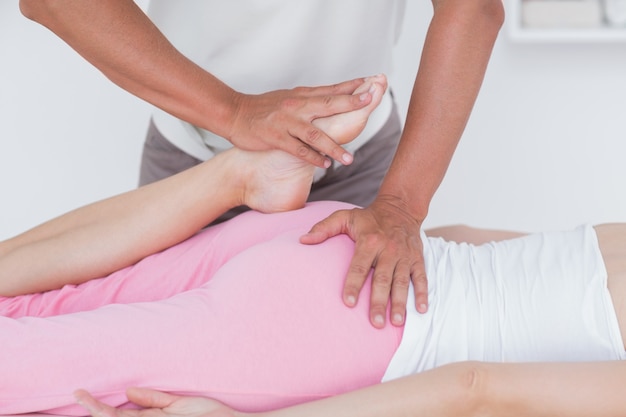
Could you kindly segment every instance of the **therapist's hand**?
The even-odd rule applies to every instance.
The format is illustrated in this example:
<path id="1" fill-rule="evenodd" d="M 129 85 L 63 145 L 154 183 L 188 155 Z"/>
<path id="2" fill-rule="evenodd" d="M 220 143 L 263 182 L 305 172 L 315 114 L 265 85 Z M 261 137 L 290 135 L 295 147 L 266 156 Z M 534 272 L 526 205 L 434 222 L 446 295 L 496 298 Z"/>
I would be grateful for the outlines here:
<path id="1" fill-rule="evenodd" d="M 421 221 L 415 220 L 395 198 L 380 197 L 368 207 L 361 209 L 340 210 L 313 226 L 309 232 L 301 237 L 300 241 L 305 244 L 317 244 L 339 234 L 346 234 L 356 242 L 355 253 L 350 265 L 344 286 L 343 297 L 344 303 L 349 306 L 356 305 L 360 291 L 370 271 L 374 267 L 370 305 L 370 320 L 373 326 L 380 328 L 385 327 L 387 306 L 391 300 L 390 319 L 393 325 L 403 325 L 405 320 L 408 290 L 410 281 L 414 283 L 416 309 L 422 313 L 426 312 L 428 302 L 427 282 L 423 257 L 423 248 L 420 235 Z"/>
<path id="2" fill-rule="evenodd" d="M 308 87 L 300 87 L 288 90 L 279 90 L 257 95 L 237 94 L 233 99 L 236 110 L 228 139 L 236 146 L 242 149 L 254 151 L 280 149 L 318 167 L 330 167 L 330 157 L 345 166 L 352 162 L 353 157 L 324 132 L 311 123 L 315 119 L 357 110 L 369 104 L 372 98 L 370 93 L 352 94 L 364 81 L 363 77 L 330 86 Z"/>
<path id="3" fill-rule="evenodd" d="M 230 417 L 241 416 L 243 413 L 236 413 L 232 409 L 217 401 L 201 397 L 189 397 L 174 395 L 154 390 L 141 388 L 130 388 L 127 392 L 128 400 L 144 409 L 139 410 L 119 409 L 109 406 L 93 398 L 87 391 L 79 390 L 74 393 L 77 402 L 82 406 L 94 417 L 212 417 Z"/>

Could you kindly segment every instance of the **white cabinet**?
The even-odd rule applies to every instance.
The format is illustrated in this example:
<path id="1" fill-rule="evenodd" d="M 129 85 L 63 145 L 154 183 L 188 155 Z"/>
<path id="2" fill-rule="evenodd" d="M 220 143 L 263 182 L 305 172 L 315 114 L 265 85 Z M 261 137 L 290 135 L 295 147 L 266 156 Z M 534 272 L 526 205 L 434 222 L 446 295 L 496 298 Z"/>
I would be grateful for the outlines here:
<path id="1" fill-rule="evenodd" d="M 529 42 L 626 42 L 626 0 L 507 0 L 506 11 L 507 26 L 510 36 L 514 41 Z"/>

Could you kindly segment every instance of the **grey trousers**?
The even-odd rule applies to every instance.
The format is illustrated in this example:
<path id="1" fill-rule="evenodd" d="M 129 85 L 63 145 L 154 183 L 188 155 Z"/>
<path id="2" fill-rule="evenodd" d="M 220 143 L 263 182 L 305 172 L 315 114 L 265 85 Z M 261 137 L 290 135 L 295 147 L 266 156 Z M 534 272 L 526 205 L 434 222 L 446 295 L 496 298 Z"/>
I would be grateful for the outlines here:
<path id="1" fill-rule="evenodd" d="M 396 150 L 401 134 L 401 124 L 395 104 L 389 119 L 377 134 L 355 152 L 353 164 L 346 166 L 332 166 L 328 169 L 323 177 L 312 185 L 309 197 L 309 201 L 333 200 L 346 202 L 361 206 L 368 206 L 375 198 L 381 183 L 390 165 Z M 203 162 L 185 153 L 172 144 L 162 135 L 151 120 L 143 149 L 141 164 L 139 185 L 144 185 L 167 177 Z M 215 223 L 227 220 L 248 209 L 245 207 L 238 207 L 228 212 L 216 220 Z"/>

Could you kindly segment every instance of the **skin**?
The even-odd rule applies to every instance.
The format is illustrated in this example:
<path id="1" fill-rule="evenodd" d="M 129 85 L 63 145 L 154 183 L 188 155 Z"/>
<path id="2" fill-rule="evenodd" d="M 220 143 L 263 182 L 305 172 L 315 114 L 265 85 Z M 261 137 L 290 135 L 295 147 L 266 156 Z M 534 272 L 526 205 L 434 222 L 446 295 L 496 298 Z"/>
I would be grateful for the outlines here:
<path id="1" fill-rule="evenodd" d="M 503 364 L 467 362 L 443 366 L 432 370 L 345 394 L 287 408 L 254 414 L 260 417 L 313 417 L 327 415 L 342 417 L 374 417 L 382 415 L 390 417 L 423 416 L 436 417 L 534 417 L 556 416 L 581 417 L 622 417 L 626 402 L 620 390 L 626 382 L 626 363 L 621 362 Z M 85 391 L 80 390 L 75 393 L 77 400 L 93 417 L 183 417 L 199 417 L 252 416 L 252 414 L 237 412 L 218 402 L 204 398 L 178 396 L 145 389 L 134 388 L 128 390 L 128 397 L 137 404 L 148 408 L 141 410 L 117 410 L 95 400 Z"/>
<path id="2" fill-rule="evenodd" d="M 422 244 L 417 233 L 427 215 L 429 205 L 444 176 L 468 119 L 479 90 L 496 37 L 503 21 L 503 9 L 500 1 L 433 0 L 434 13 L 427 35 L 410 102 L 405 126 L 396 155 L 374 202 L 368 208 L 337 212 L 313 227 L 309 235 L 303 238 L 302 242 L 314 244 L 341 233 L 348 234 L 356 243 L 356 250 L 347 277 L 343 296 L 346 305 L 355 305 L 359 292 L 371 267 L 375 268 L 371 299 L 371 322 L 378 327 L 384 326 L 387 303 L 391 302 L 390 318 L 393 324 L 399 325 L 404 322 L 409 279 L 413 281 L 415 288 L 415 302 L 418 312 L 427 311 L 427 279 L 421 254 Z"/>
<path id="3" fill-rule="evenodd" d="M 391 301 L 391 322 L 397 326 L 404 323 L 409 280 L 413 281 L 416 291 L 415 303 L 418 311 L 425 312 L 427 308 L 427 282 L 418 231 L 427 215 L 431 199 L 442 181 L 476 99 L 496 37 L 502 25 L 504 12 L 501 0 L 433 0 L 433 17 L 428 30 L 399 148 L 375 200 L 369 207 L 335 214 L 318 224 L 302 239 L 302 243 L 315 244 L 341 233 L 348 234 L 356 243 L 356 251 L 347 275 L 343 298 L 348 307 L 355 305 L 368 272 L 374 267 L 370 320 L 375 327 L 385 326 L 387 304 Z M 357 109 L 369 104 L 370 98 L 351 95 L 363 80 L 353 80 L 331 86 L 275 91 L 255 96 L 246 95 L 235 91 L 185 58 L 167 41 L 131 0 L 103 0 L 98 2 L 29 0 L 20 0 L 20 7 L 24 15 L 48 27 L 119 86 L 180 118 L 228 139 L 237 147 L 248 150 L 281 149 L 317 166 L 330 166 L 327 156 L 345 164 L 351 163 L 353 157 L 336 144 L 327 133 L 312 124 L 314 119 Z"/>
<path id="4" fill-rule="evenodd" d="M 202 164 L 159 182 L 83 207 L 51 220 L 11 239 L 0 242 L 0 296 L 12 296 L 55 289 L 67 284 L 78 284 L 94 278 L 107 275 L 121 268 L 135 263 L 146 256 L 178 243 L 194 234 L 230 208 L 245 205 L 262 212 L 276 212 L 301 208 L 307 200 L 315 166 L 278 150 L 250 152 L 234 148 Z M 371 98 L 367 106 L 354 111 L 314 120 L 314 124 L 326 130 L 345 143 L 355 138 L 364 127 L 370 114 L 379 104 L 387 87 L 386 77 L 379 75 L 365 80 L 354 92 L 356 97 L 366 94 Z"/>
<path id="5" fill-rule="evenodd" d="M 281 211 L 300 207 L 305 203 L 313 171 L 311 166 L 281 151 L 249 152 L 234 148 L 194 168 L 154 184 L 78 209 L 8 241 L 0 242 L 0 261 L 11 259 L 17 254 L 29 253 L 20 263 L 22 269 L 43 265 L 41 272 L 51 274 L 48 279 L 54 279 L 55 272 L 64 269 L 66 282 L 88 271 L 104 257 L 110 262 L 128 263 L 129 253 L 141 257 L 154 252 L 181 238 L 176 233 L 189 234 L 229 208 L 243 203 L 262 211 Z M 587 363 L 489 363 L 467 362 L 448 365 L 418 374 L 326 399 L 258 414 L 264 417 L 298 416 L 303 417 L 324 415 L 362 417 L 385 415 L 391 417 L 427 415 L 432 416 L 496 416 L 535 417 L 553 415 L 610 417 L 623 415 L 626 403 L 622 388 L 626 382 L 626 361 Z M 96 401 L 83 389 L 74 394 L 93 416 L 141 417 L 160 416 L 245 416 L 223 404 L 206 398 L 183 397 L 141 388 L 129 388 L 128 398 L 146 410 L 118 410 Z M 608 224 L 595 227 L 608 274 L 608 288 L 613 301 L 623 341 L 626 333 L 626 224 Z M 465 226 L 431 229 L 430 235 L 477 243 L 521 236 L 516 232 L 477 230 Z M 5 283 L 16 271 L 5 263 L 0 265 L 0 282 Z M 382 84 L 369 90 L 374 98 L 381 96 Z M 368 114 L 359 111 L 351 115 L 362 118 Z M 206 195 L 198 190 L 215 190 Z M 144 233 L 143 239 L 136 239 L 137 233 Z M 346 126 L 345 119 L 338 126 Z"/>
<path id="6" fill-rule="evenodd" d="M 364 99 L 351 94 L 364 80 L 358 79 L 335 85 L 274 91 L 258 95 L 246 95 L 234 90 L 181 54 L 172 45 L 132 0 L 106 0 L 95 2 L 76 0 L 48 1 L 20 1 L 20 10 L 27 17 L 47 27 L 62 39 L 118 86 L 180 118 L 224 137 L 241 149 L 250 150 L 280 149 L 316 166 L 328 167 L 330 162 L 322 153 L 341 163 L 351 163 L 352 157 L 323 131 L 311 124 L 314 119 L 359 109 L 369 104 L 369 96 Z"/>
<path id="7" fill-rule="evenodd" d="M 569 417 L 622 417 L 626 404 L 626 399 L 622 393 L 626 378 L 626 361 L 609 361 L 604 362 L 555 363 L 496 363 L 462 362 L 447 365 L 424 372 L 333 397 L 276 410 L 254 414 L 260 417 L 309 417 L 327 415 L 342 417 L 373 417 L 383 415 L 390 417 L 421 416 L 440 417 L 536 417 L 565 415 Z M 145 408 L 141 410 L 118 410 L 95 400 L 88 392 L 81 390 L 75 392 L 76 399 L 93 417 L 139 417 L 160 416 L 174 417 L 189 416 L 219 417 L 226 416 L 247 417 L 253 414 L 239 412 L 211 399 L 195 397 L 184 397 L 142 388 L 131 388 L 126 392 L 129 400 Z M 608 274 L 608 288 L 613 301 L 623 341 L 626 346 L 626 224 L 606 224 L 595 227 L 601 251 Z M 474 229 L 467 226 L 451 226 L 428 231 L 430 236 L 450 236 L 459 241 L 479 243 L 517 237 L 524 234 L 515 232 Z"/>

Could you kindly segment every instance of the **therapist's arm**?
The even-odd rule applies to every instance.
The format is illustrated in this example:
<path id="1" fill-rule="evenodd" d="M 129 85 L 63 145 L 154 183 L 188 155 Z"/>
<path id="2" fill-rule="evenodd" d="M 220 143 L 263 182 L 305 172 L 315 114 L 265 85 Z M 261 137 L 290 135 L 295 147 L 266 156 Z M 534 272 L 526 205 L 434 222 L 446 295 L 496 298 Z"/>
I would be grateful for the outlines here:
<path id="1" fill-rule="evenodd" d="M 214 220 L 218 216 L 232 207 L 244 205 L 261 212 L 278 212 L 301 208 L 308 197 L 315 167 L 279 150 L 253 152 L 232 148 L 199 165 L 178 174 L 129 192 L 78 209 L 45 223 L 11 239 L 0 242 L 0 296 L 11 296 L 59 288 L 66 284 L 78 284 L 97 277 L 101 277 L 184 240 Z M 387 85 L 385 76 L 377 76 L 368 80 L 354 92 L 357 96 L 366 92 L 373 97 L 369 105 L 357 111 L 315 120 L 316 125 L 345 142 L 350 141 L 359 134 L 371 113 L 381 101 Z"/>
<path id="2" fill-rule="evenodd" d="M 369 103 L 369 97 L 364 100 L 350 94 L 363 82 L 359 79 L 335 85 L 274 91 L 258 95 L 248 95 L 237 92 L 183 56 L 162 34 L 137 5 L 131 0 L 20 0 L 20 9 L 25 16 L 46 26 L 120 87 L 170 113 L 192 124 L 209 130 L 231 141 L 235 146 L 248 150 L 281 149 L 317 166 L 328 166 L 330 162 L 325 155 L 344 164 L 352 162 L 352 157 L 321 130 L 311 124 L 314 119 L 361 108 Z"/>
<path id="3" fill-rule="evenodd" d="M 394 325 L 404 324 L 408 287 L 411 279 L 415 288 L 415 304 L 418 311 L 427 311 L 427 282 L 419 230 L 427 215 L 432 198 L 443 179 L 466 124 L 479 91 L 496 38 L 503 22 L 503 8 L 501 0 L 433 0 L 434 14 L 428 30 L 410 102 L 404 130 L 392 164 L 373 203 L 367 208 L 338 212 L 314 226 L 302 239 L 304 243 L 315 244 L 339 233 L 347 233 L 356 243 L 356 250 L 347 275 L 343 295 L 346 305 L 354 305 L 370 270 L 374 268 L 370 306 L 370 319 L 375 327 L 385 326 L 387 306 L 391 300 L 390 318 Z"/>

